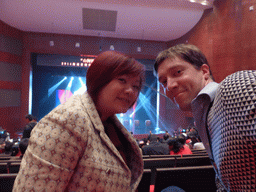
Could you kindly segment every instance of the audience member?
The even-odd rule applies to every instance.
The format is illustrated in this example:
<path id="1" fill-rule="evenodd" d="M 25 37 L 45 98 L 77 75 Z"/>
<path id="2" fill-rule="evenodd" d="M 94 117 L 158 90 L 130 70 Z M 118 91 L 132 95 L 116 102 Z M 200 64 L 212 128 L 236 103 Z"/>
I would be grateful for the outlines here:
<path id="1" fill-rule="evenodd" d="M 120 113 L 124 113 L 133 106 L 138 97 L 145 80 L 145 67 L 134 59 L 123 54 L 113 51 L 108 51 L 102 53 L 96 58 L 88 69 L 86 76 L 87 92 L 81 95 L 74 95 L 66 102 L 58 106 L 43 118 L 40 121 L 35 127 L 32 132 L 27 149 L 22 159 L 21 167 L 14 184 L 13 192 L 20 191 L 118 191 L 128 192 L 136 190 L 143 173 L 143 162 L 141 150 L 136 143 L 134 138 L 121 123 L 118 119 L 115 114 Z"/>
<path id="2" fill-rule="evenodd" d="M 8 153 L 11 157 L 12 151 L 13 142 L 7 141 L 5 141 L 4 149 L 6 149 L 4 151 L 6 152 L 4 153 L 8 155 Z"/>
<path id="3" fill-rule="evenodd" d="M 161 191 L 162 192 L 186 192 L 184 190 L 179 187 L 175 186 L 170 186 L 166 188 Z"/>
<path id="4" fill-rule="evenodd" d="M 21 140 L 19 144 L 19 148 L 21 153 L 21 157 L 20 155 L 21 159 L 24 155 L 28 145 L 29 139 L 30 138 L 25 138 Z"/>
<path id="5" fill-rule="evenodd" d="M 200 150 L 204 150 L 205 148 L 203 144 L 193 132 L 190 132 L 187 134 L 188 138 L 192 141 L 189 143 L 191 147 L 189 148 L 191 149 Z"/>
<path id="6" fill-rule="evenodd" d="M 165 135 L 164 133 L 163 138 L 166 142 L 168 140 L 170 136 L 168 132 L 169 131 L 165 131 Z"/>
<path id="7" fill-rule="evenodd" d="M 149 142 L 152 141 L 156 141 L 158 136 L 155 134 L 153 134 L 150 130 L 150 132 L 147 139 Z"/>
<path id="8" fill-rule="evenodd" d="M 160 142 L 160 138 L 158 137 L 156 138 L 151 138 L 151 141 L 149 141 L 149 144 L 142 147 L 142 151 L 143 155 L 168 155 L 169 153 L 169 148 L 167 144 L 166 143 L 162 143 Z"/>
<path id="9" fill-rule="evenodd" d="M 25 116 L 25 117 L 27 124 L 24 129 L 23 133 L 23 137 L 21 138 L 30 138 L 30 135 L 32 130 L 35 126 L 37 123 L 36 117 L 32 116 L 34 115 L 29 114 Z"/>
<path id="10" fill-rule="evenodd" d="M 255 112 L 256 92 L 256 72 L 248 70 L 237 72 L 228 76 L 219 84 L 214 81 L 208 62 L 205 56 L 196 46 L 188 44 L 179 44 L 161 52 L 157 57 L 154 67 L 155 73 L 165 90 L 165 94 L 183 110 L 192 112 L 198 129 L 199 134 L 210 157 L 216 170 L 218 190 L 235 191 L 256 191 L 255 178 L 255 161 L 250 158 L 255 156 L 256 140 Z"/>
<path id="11" fill-rule="evenodd" d="M 15 143 L 11 141 L 5 141 L 5 148 L 4 146 L 5 150 L 5 154 L 12 156 L 17 156 L 19 152 L 19 145 L 16 141 Z"/>
<path id="12" fill-rule="evenodd" d="M 192 152 L 187 145 L 184 144 L 184 142 L 182 143 L 181 139 L 177 137 L 172 137 L 174 138 L 169 139 L 168 143 L 170 152 L 170 155 L 187 155 L 192 154 Z"/>

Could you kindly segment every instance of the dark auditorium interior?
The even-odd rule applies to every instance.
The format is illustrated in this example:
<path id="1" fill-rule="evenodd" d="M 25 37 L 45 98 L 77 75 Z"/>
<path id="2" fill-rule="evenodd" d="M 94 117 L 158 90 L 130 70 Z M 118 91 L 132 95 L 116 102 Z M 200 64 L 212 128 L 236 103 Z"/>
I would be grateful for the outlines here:
<path id="1" fill-rule="evenodd" d="M 19 142 L 26 123 L 25 118 L 26 114 L 33 114 L 39 121 L 54 108 L 65 101 L 74 94 L 78 94 L 86 90 L 85 81 L 86 72 L 94 58 L 103 51 L 112 50 L 122 52 L 131 56 L 146 66 L 146 83 L 135 106 L 123 114 L 118 114 L 119 119 L 129 132 L 133 132 L 134 137 L 143 144 L 150 131 L 161 139 L 166 131 L 172 135 L 184 134 L 187 128 L 193 124 L 194 120 L 191 113 L 179 110 L 163 93 L 162 89 L 153 73 L 153 65 L 158 53 L 174 45 L 181 43 L 187 43 L 195 45 L 206 55 L 216 82 L 221 82 L 226 76 L 239 70 L 246 70 L 255 68 L 256 34 L 256 0 L 138 0 L 60 0 L 50 1 L 30 0 L 16 1 L 0 0 L 0 142 L 0 192 L 7 192 L 12 191 L 12 187 L 20 166 L 22 158 L 14 142 Z M 192 149 L 192 155 L 143 155 L 144 167 L 144 172 L 138 188 L 138 192 L 151 191 L 160 192 L 169 186 L 177 186 L 188 192 L 211 192 L 216 191 L 215 176 L 215 171 L 205 150 L 201 149 Z M 6 132 L 10 141 L 14 141 L 11 151 L 7 152 L 1 139 Z"/>

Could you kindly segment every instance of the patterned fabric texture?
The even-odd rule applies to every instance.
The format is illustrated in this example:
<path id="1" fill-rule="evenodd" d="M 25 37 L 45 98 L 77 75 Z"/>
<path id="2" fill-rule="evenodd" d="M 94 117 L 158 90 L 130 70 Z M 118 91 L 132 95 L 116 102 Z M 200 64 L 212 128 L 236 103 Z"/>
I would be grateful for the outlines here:
<path id="1" fill-rule="evenodd" d="M 250 191 L 256 191 L 256 169 L 255 165 L 256 161 L 256 123 L 255 125 L 256 115 L 255 111 L 256 105 L 256 71 L 239 71 L 227 77 L 221 82 L 211 109 L 210 110 L 208 116 L 208 128 L 211 141 L 212 151 L 217 168 L 217 174 L 224 185 L 227 191 L 239 191 L 243 192 Z"/>
<path id="2" fill-rule="evenodd" d="M 65 103 L 59 106 L 53 110 L 40 121 L 32 131 L 28 147 L 21 163 L 20 170 L 14 184 L 13 192 L 24 191 L 75 191 L 73 192 L 85 191 L 126 192 L 135 191 L 141 179 L 143 171 L 143 167 L 142 154 L 135 140 L 119 121 L 116 116 L 110 118 L 113 124 L 120 129 L 130 146 L 131 161 L 127 165 L 118 151 L 105 133 L 104 128 L 93 102 L 89 95 L 86 92 L 84 95 L 74 96 Z"/>

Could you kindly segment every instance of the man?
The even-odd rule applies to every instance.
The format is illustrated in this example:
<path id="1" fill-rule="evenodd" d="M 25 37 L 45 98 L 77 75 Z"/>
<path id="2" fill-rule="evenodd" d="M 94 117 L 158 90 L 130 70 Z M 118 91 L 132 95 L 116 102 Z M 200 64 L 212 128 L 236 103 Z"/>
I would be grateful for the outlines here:
<path id="1" fill-rule="evenodd" d="M 160 138 L 158 137 L 153 137 L 149 142 L 149 144 L 142 147 L 142 151 L 143 155 L 169 155 L 169 147 L 167 143 L 162 143 L 160 142 Z"/>
<path id="2" fill-rule="evenodd" d="M 165 131 L 165 134 L 163 136 L 164 141 L 167 141 L 169 139 L 170 135 L 169 135 L 168 131 Z"/>
<path id="3" fill-rule="evenodd" d="M 37 123 L 36 117 L 32 116 L 34 115 L 29 114 L 25 116 L 27 124 L 25 127 L 24 131 L 23 132 L 23 138 L 22 136 L 23 140 L 25 138 L 30 138 L 30 134 L 32 130 Z"/>
<path id="4" fill-rule="evenodd" d="M 256 170 L 255 166 L 256 154 L 256 130 L 255 121 L 256 117 L 255 113 L 256 103 L 256 71 L 239 71 L 227 77 L 219 84 L 214 81 L 208 62 L 204 55 L 197 47 L 187 44 L 181 44 L 170 48 L 160 53 L 156 59 L 154 67 L 155 73 L 165 90 L 165 94 L 174 102 L 178 105 L 181 110 L 188 111 L 192 111 L 199 134 L 211 159 L 215 168 L 218 182 L 220 180 L 226 191 L 256 191 Z"/>

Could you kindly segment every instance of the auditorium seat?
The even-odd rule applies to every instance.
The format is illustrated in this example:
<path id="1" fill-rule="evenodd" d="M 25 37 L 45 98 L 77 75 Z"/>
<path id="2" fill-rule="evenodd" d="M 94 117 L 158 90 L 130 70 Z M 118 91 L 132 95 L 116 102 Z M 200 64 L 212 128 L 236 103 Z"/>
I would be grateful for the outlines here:
<path id="1" fill-rule="evenodd" d="M 7 162 L 1 162 L 0 165 L 0 174 L 5 173 L 7 173 Z"/>
<path id="2" fill-rule="evenodd" d="M 211 162 L 209 156 L 188 156 L 184 157 L 185 156 L 176 158 L 176 165 L 174 166 L 179 167 L 196 166 L 211 165 Z"/>
<path id="3" fill-rule="evenodd" d="M 144 169 L 142 178 L 139 184 L 138 188 L 138 192 L 149 192 L 149 190 L 151 182 L 151 169 Z"/>
<path id="4" fill-rule="evenodd" d="M 11 163 L 9 166 L 9 173 L 18 173 L 19 172 L 20 164 L 22 163 L 18 162 L 13 162 L 15 163 Z"/>
<path id="5" fill-rule="evenodd" d="M 172 157 L 168 158 L 151 158 L 145 159 L 143 160 L 144 164 L 144 169 L 160 168 L 167 167 L 175 167 L 176 163 L 176 159 L 175 157 Z"/>
<path id="6" fill-rule="evenodd" d="M 189 167 L 167 168 L 158 168 L 156 169 L 156 173 L 155 192 L 160 192 L 165 188 L 169 186 L 177 186 L 183 189 L 184 191 L 189 192 L 214 192 L 216 191 L 215 178 L 215 173 L 212 165 L 209 165 L 205 166 L 197 166 Z"/>
<path id="7" fill-rule="evenodd" d="M 17 173 L 19 170 L 20 165 L 21 161 L 21 159 L 16 159 L 12 160 L 0 160 L 0 173 Z"/>
<path id="8" fill-rule="evenodd" d="M 11 174 L 0 174 L 0 191 L 3 192 L 11 192 L 13 187 L 14 182 L 17 175 L 17 173 L 13 173 Z"/>

